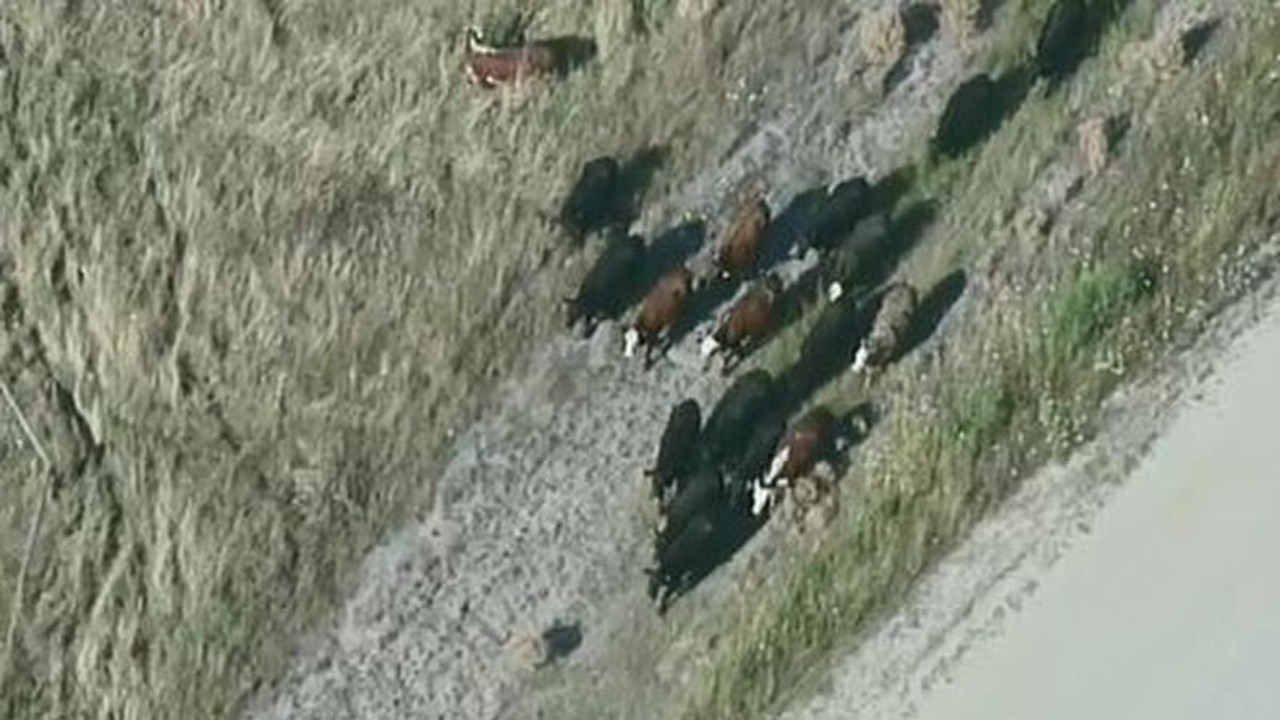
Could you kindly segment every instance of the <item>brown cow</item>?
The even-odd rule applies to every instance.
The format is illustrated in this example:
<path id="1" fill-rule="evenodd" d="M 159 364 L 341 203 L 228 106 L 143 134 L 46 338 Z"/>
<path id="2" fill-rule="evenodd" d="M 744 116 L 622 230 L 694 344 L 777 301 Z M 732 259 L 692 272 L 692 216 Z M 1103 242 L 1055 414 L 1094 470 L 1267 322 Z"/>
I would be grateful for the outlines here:
<path id="1" fill-rule="evenodd" d="M 837 419 L 829 409 L 823 406 L 817 406 L 794 423 L 786 434 L 764 477 L 753 483 L 752 494 L 752 514 L 759 515 L 772 500 L 778 488 L 785 488 L 814 470 L 819 462 L 828 461 L 834 453 L 839 452 L 847 445 L 849 439 L 837 433 Z M 865 433 L 865 427 L 859 427 L 858 432 Z"/>
<path id="2" fill-rule="evenodd" d="M 892 361 L 906 341 L 918 303 L 918 291 L 906 281 L 899 280 L 890 284 L 883 294 L 872 328 L 857 350 L 851 369 L 854 373 L 862 373 L 868 368 L 879 368 Z"/>
<path id="3" fill-rule="evenodd" d="M 646 347 L 644 365 L 647 370 L 652 364 L 652 351 L 657 345 L 660 336 L 667 330 L 666 343 L 670 342 L 669 329 L 680 318 L 695 287 L 696 281 L 692 271 L 681 265 L 660 278 L 644 299 L 636 318 L 624 336 L 624 357 L 633 357 L 638 346 L 643 343 Z"/>
<path id="4" fill-rule="evenodd" d="M 501 48 L 485 44 L 480 30 L 473 26 L 466 28 L 463 69 L 469 82 L 483 88 L 490 89 L 507 84 L 519 84 L 524 80 L 545 77 L 553 73 L 558 63 L 555 51 L 548 43 L 535 41 L 517 47 Z"/>
<path id="5" fill-rule="evenodd" d="M 771 208 L 758 190 L 748 195 L 746 200 L 717 250 L 715 257 L 715 264 L 722 279 L 727 279 L 744 275 L 754 267 L 759 256 L 766 229 L 771 220 Z"/>
<path id="6" fill-rule="evenodd" d="M 745 295 L 727 312 L 714 332 L 704 340 L 700 348 L 704 361 L 704 370 L 709 368 L 713 355 L 720 351 L 724 352 L 723 374 L 728 374 L 746 354 L 749 342 L 757 341 L 773 327 L 777 302 L 783 291 L 781 278 L 771 272 L 766 278 Z"/>

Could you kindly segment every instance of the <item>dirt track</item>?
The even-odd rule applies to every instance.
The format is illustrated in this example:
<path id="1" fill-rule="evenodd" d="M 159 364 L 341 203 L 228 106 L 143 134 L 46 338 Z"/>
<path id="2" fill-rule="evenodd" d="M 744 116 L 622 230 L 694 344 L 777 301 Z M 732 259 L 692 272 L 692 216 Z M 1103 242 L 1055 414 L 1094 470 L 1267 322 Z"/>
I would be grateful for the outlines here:
<path id="1" fill-rule="evenodd" d="M 690 610 L 658 623 L 645 596 L 642 569 L 649 555 L 647 519 L 640 480 L 671 404 L 688 395 L 710 403 L 727 383 L 712 374 L 702 375 L 692 360 L 700 327 L 648 374 L 622 364 L 617 328 L 606 324 L 588 342 L 562 337 L 532 359 L 527 375 L 504 385 L 483 420 L 459 435 L 438 491 L 435 516 L 395 534 L 366 559 L 359 588 L 325 633 L 302 642 L 293 670 L 273 696 L 257 698 L 248 715 L 262 720 L 425 717 L 456 720 L 533 715 L 527 704 L 555 708 L 548 717 L 661 717 L 661 703 L 629 701 L 627 696 L 643 686 L 671 688 L 684 674 L 665 669 L 682 665 L 696 649 L 672 640 L 682 627 L 699 622 L 698 608 L 724 601 L 735 571 L 762 542 L 754 542 L 686 599 Z M 778 213 L 795 193 L 856 174 L 880 179 L 912 144 L 922 142 L 963 69 L 962 54 L 940 35 L 915 50 L 901 84 L 863 123 L 836 137 L 842 114 L 818 79 L 853 61 L 852 33 L 840 51 L 791 81 L 806 97 L 787 97 L 789 110 L 758 129 L 726 162 L 648 209 L 638 229 L 649 236 L 670 228 L 685 211 L 706 212 L 713 222 L 704 255 L 727 211 L 719 201 L 738 180 L 759 173 L 770 182 L 770 202 Z M 507 643 L 522 628 L 541 630 L 557 620 L 580 627 L 581 644 L 564 663 L 530 682 Z M 581 697 L 562 703 L 576 685 L 563 672 L 616 687 L 620 693 L 590 693 L 609 707 Z M 621 645 L 668 662 L 632 667 L 614 652 Z M 521 707 L 511 704 L 520 687 Z"/>

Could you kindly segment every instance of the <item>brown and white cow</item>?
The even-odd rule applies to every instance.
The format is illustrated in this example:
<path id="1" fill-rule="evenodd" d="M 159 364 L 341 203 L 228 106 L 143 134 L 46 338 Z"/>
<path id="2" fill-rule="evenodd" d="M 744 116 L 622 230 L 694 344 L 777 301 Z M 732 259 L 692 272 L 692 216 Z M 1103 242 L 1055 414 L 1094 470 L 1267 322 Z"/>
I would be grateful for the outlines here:
<path id="1" fill-rule="evenodd" d="M 660 278 L 646 296 L 633 323 L 624 335 L 624 357 L 631 358 L 642 343 L 645 347 L 644 364 L 646 369 L 652 365 L 652 350 L 658 345 L 660 337 L 666 332 L 668 339 L 670 329 L 682 316 L 696 284 L 696 280 L 692 272 L 685 266 L 679 266 Z"/>
<path id="2" fill-rule="evenodd" d="M 530 42 L 517 47 L 501 48 L 486 44 L 480 30 L 472 25 L 465 29 L 465 39 L 463 68 L 469 82 L 482 88 L 491 89 L 503 85 L 519 84 L 525 80 L 542 78 L 554 73 L 558 63 L 555 51 L 550 44 L 543 42 Z"/>
<path id="3" fill-rule="evenodd" d="M 718 352 L 724 352 L 723 373 L 727 374 L 745 355 L 749 343 L 759 341 L 774 325 L 777 305 L 783 291 L 782 280 L 774 273 L 770 273 L 728 310 L 713 333 L 703 340 L 700 349 L 704 362 L 704 370 L 709 368 L 713 356 Z"/>
<path id="4" fill-rule="evenodd" d="M 746 196 L 746 202 L 741 206 L 733 223 L 729 228 L 716 252 L 714 260 L 719 276 L 723 279 L 735 278 L 745 275 L 755 266 L 763 244 L 766 230 L 771 220 L 771 209 L 760 191 L 753 191 Z"/>
<path id="5" fill-rule="evenodd" d="M 919 301 L 917 289 L 908 282 L 900 280 L 889 285 L 883 293 L 879 308 L 869 333 L 857 349 L 851 369 L 855 373 L 861 374 L 869 368 L 880 368 L 892 361 L 906 342 Z"/>
<path id="6" fill-rule="evenodd" d="M 778 488 L 786 488 L 815 469 L 819 463 L 831 460 L 834 454 L 843 450 L 850 440 L 838 431 L 838 422 L 834 414 L 825 406 L 817 406 L 795 422 L 784 436 L 765 476 L 752 484 L 752 514 L 759 515 L 772 501 Z M 858 433 L 866 433 L 866 427 L 857 427 Z"/>

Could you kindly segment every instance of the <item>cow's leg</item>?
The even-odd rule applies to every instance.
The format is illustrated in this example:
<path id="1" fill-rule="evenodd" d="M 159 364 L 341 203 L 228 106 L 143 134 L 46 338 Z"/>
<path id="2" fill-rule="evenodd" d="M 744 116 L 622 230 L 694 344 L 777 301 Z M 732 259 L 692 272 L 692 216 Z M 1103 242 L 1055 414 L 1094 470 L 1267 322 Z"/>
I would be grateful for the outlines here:
<path id="1" fill-rule="evenodd" d="M 740 346 L 734 346 L 725 349 L 722 360 L 721 373 L 722 376 L 727 376 L 733 372 L 742 361 L 743 357 Z"/>

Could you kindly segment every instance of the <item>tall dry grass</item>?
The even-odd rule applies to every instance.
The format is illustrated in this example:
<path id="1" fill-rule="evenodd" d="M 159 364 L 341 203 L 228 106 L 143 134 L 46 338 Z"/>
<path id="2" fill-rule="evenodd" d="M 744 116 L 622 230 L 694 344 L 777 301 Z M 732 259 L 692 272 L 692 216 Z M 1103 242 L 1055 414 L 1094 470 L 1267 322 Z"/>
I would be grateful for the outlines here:
<path id="1" fill-rule="evenodd" d="M 581 267 L 544 223 L 585 159 L 661 144 L 672 151 L 659 183 L 676 183 L 726 150 L 747 109 L 724 98 L 741 77 L 769 72 L 771 56 L 801 24 L 819 22 L 835 3 L 814 3 L 795 13 L 787 4 L 609 0 L 541 3 L 532 33 L 592 35 L 600 58 L 565 82 L 514 97 L 466 88 L 458 68 L 459 31 L 467 21 L 487 22 L 517 7 L 515 3 L 376 0 L 356 5 L 329 0 L 81 4 L 14 0 L 0 11 L 0 371 L 51 457 L 52 469 L 42 468 L 7 410 L 0 424 L 0 611 L 17 619 L 15 642 L 4 649 L 3 710 L 9 717 L 227 717 L 242 697 L 275 677 L 288 657 L 290 637 L 319 621 L 348 580 L 354 564 L 381 532 L 428 506 L 438 455 L 449 434 L 479 405 L 492 378 L 505 373 L 559 322 L 549 309 Z M 14 596 L 30 516 L 49 487 L 48 514 L 35 540 L 23 597 Z"/>

